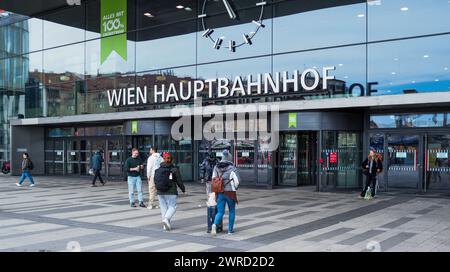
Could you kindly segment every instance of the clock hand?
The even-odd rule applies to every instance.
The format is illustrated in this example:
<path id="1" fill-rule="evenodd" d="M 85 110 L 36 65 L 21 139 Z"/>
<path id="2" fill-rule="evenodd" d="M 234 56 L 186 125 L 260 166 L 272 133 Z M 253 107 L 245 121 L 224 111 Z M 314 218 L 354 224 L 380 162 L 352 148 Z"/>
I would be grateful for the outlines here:
<path id="1" fill-rule="evenodd" d="M 226 8 L 229 15 L 230 19 L 236 19 L 236 15 L 228 1 L 229 0 L 223 0 L 223 2 Z"/>

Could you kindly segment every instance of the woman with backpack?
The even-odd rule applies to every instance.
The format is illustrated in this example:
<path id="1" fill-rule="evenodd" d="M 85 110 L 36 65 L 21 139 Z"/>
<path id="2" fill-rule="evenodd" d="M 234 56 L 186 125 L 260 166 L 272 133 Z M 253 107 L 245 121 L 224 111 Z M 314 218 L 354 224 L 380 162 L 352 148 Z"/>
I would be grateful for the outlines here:
<path id="1" fill-rule="evenodd" d="M 239 180 L 236 168 L 232 162 L 232 156 L 228 150 L 224 150 L 222 159 L 215 167 L 213 172 L 212 191 L 217 194 L 217 211 L 211 231 L 212 236 L 216 236 L 218 226 L 222 221 L 225 211 L 225 205 L 227 204 L 229 211 L 229 215 L 228 234 L 230 235 L 234 233 L 235 207 L 238 202 L 236 192 L 239 185 Z"/>
<path id="2" fill-rule="evenodd" d="M 22 167 L 22 174 L 20 179 L 18 183 L 15 184 L 19 187 L 21 187 L 26 178 L 28 178 L 30 182 L 30 187 L 31 187 L 35 186 L 34 181 L 30 173 L 30 169 L 31 171 L 34 167 L 32 162 L 29 157 L 29 154 L 27 153 L 23 153 Z"/>
<path id="3" fill-rule="evenodd" d="M 373 198 L 375 195 L 377 178 L 377 174 L 381 172 L 383 168 L 381 160 L 381 156 L 377 156 L 373 150 L 370 150 L 368 157 L 363 161 L 362 166 L 363 174 L 367 176 L 366 180 L 366 184 L 360 196 L 362 198 L 364 198 L 368 189 L 370 188 L 371 190 L 371 197 Z"/>
<path id="4" fill-rule="evenodd" d="M 177 200 L 178 192 L 177 187 L 180 188 L 183 193 L 185 193 L 185 187 L 182 181 L 180 172 L 176 166 L 172 163 L 173 159 L 170 153 L 166 152 L 163 155 L 163 162 L 161 163 L 159 168 L 155 170 L 155 174 L 154 179 L 161 211 L 162 221 L 163 225 L 163 229 L 168 231 L 172 228 L 170 222 L 177 209 Z"/>

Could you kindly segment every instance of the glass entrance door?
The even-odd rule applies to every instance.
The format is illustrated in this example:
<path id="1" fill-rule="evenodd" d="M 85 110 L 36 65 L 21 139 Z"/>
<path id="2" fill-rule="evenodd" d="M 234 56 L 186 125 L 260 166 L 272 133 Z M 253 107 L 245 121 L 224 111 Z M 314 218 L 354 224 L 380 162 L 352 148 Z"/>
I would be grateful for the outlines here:
<path id="1" fill-rule="evenodd" d="M 443 135 L 428 135 L 425 156 L 426 163 L 425 167 L 426 171 L 425 175 L 425 191 L 434 190 L 450 190 L 450 165 L 449 161 L 450 159 L 449 155 L 450 149 L 450 135 L 447 134 Z"/>
<path id="2" fill-rule="evenodd" d="M 419 155 L 420 145 L 420 135 L 407 135 L 399 134 L 397 135 L 387 135 L 388 163 L 387 167 L 388 185 L 391 188 L 404 188 L 419 189 L 420 171 L 420 159 Z"/>
<path id="3" fill-rule="evenodd" d="M 66 172 L 68 174 L 80 174 L 79 169 L 79 141 L 75 140 L 69 140 L 68 139 L 67 144 L 66 159 L 67 157 Z"/>
<path id="4" fill-rule="evenodd" d="M 279 185 L 292 185 L 296 186 L 309 185 L 315 185 L 317 177 L 317 132 L 300 132 L 298 133 L 290 133 L 282 134 L 279 151 Z"/>
<path id="5" fill-rule="evenodd" d="M 123 150 L 120 139 L 108 139 L 108 148 L 105 154 L 105 165 L 107 165 L 107 170 L 108 176 L 121 176 L 122 174 L 122 163 L 124 159 L 123 152 Z"/>
<path id="6" fill-rule="evenodd" d="M 287 133 L 281 135 L 281 138 L 279 152 L 279 185 L 292 185 L 297 186 L 298 158 L 298 152 L 297 154 L 298 146 L 298 140 L 297 133 Z"/>

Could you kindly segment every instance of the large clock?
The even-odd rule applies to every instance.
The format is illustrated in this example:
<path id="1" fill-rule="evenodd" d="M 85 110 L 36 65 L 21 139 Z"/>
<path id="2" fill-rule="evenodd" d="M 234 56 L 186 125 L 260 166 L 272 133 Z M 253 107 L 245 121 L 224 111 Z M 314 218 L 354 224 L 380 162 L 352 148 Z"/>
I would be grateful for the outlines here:
<path id="1" fill-rule="evenodd" d="M 239 13 L 235 10 L 232 0 L 204 0 L 201 13 L 198 17 L 202 20 L 201 21 L 203 29 L 202 37 L 210 41 L 213 48 L 218 50 L 222 48 L 228 49 L 232 52 L 235 52 L 237 48 L 243 46 L 248 45 L 252 45 L 252 40 L 261 28 L 264 28 L 263 19 L 264 8 L 268 3 L 265 1 L 257 0 L 253 0 L 255 6 L 260 8 L 260 13 L 259 18 L 256 18 L 251 22 L 254 27 L 249 29 L 249 32 L 241 33 L 240 36 L 227 38 L 219 36 L 221 34 L 216 34 L 214 29 L 210 26 L 207 25 L 206 20 L 208 16 L 207 11 L 208 5 L 211 5 L 211 2 L 222 2 L 219 8 L 223 8 L 223 11 L 227 13 L 230 20 L 237 20 L 239 17 Z M 243 1 L 241 0 L 233 0 L 236 1 Z M 244 1 L 247 2 L 252 2 L 250 1 Z"/>

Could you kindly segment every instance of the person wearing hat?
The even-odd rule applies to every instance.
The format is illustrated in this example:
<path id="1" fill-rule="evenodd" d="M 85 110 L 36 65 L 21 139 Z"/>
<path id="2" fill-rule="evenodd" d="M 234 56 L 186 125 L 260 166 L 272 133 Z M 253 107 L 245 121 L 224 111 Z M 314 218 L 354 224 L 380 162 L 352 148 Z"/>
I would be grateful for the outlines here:
<path id="1" fill-rule="evenodd" d="M 173 159 L 172 155 L 168 152 L 163 152 L 163 162 L 161 163 L 159 168 L 155 170 L 155 174 L 154 179 L 160 206 L 161 213 L 163 226 L 163 229 L 168 231 L 172 228 L 171 224 L 171 220 L 175 213 L 177 208 L 177 201 L 178 191 L 177 187 L 180 188 L 183 193 L 185 193 L 185 187 L 183 183 L 179 169 L 173 164 Z"/>
<path id="2" fill-rule="evenodd" d="M 223 182 L 224 188 L 224 192 L 219 192 L 217 195 L 217 206 L 218 212 L 215 217 L 214 222 L 211 231 L 211 235 L 216 236 L 218 227 L 221 221 L 222 222 L 225 211 L 225 204 L 227 204 L 229 212 L 228 234 L 234 234 L 235 211 L 235 207 L 238 202 L 236 192 L 239 185 L 239 179 L 237 174 L 237 170 L 232 161 L 233 159 L 229 151 L 224 149 L 222 160 L 216 165 L 214 169 L 212 178 L 221 177 Z"/>

